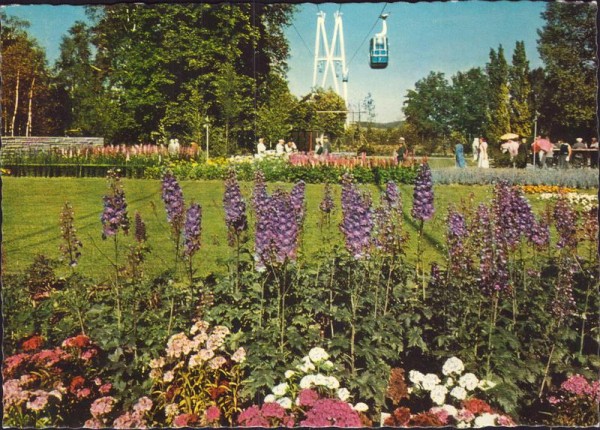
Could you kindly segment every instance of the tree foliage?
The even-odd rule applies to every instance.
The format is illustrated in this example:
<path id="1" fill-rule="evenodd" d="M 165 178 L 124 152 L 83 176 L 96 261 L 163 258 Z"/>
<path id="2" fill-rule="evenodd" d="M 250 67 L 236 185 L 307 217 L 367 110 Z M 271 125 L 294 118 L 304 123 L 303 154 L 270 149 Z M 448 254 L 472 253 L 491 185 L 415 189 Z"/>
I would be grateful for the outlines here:
<path id="1" fill-rule="evenodd" d="M 545 91 L 544 102 L 541 107 L 542 123 L 545 129 L 553 135 L 560 134 L 572 137 L 579 134 L 596 135 L 597 84 L 596 77 L 598 65 L 596 51 L 596 21 L 597 3 L 561 3 L 549 2 L 542 16 L 547 23 L 539 32 L 538 49 L 545 66 Z"/>
<path id="2" fill-rule="evenodd" d="M 509 91 L 508 82 L 509 68 L 504 55 L 504 51 L 502 45 L 500 45 L 497 52 L 492 49 L 490 51 L 490 62 L 486 65 L 486 69 L 489 81 L 489 94 L 488 92 L 489 105 L 488 118 L 486 130 L 486 135 L 491 142 L 495 143 L 499 141 L 499 137 L 505 133 L 510 132 L 510 125 Z"/>
<path id="3" fill-rule="evenodd" d="M 509 69 L 510 116 L 511 132 L 518 134 L 524 137 L 531 137 L 533 117 L 530 105 L 531 99 L 531 85 L 529 79 L 529 63 L 526 57 L 524 41 L 517 41 L 512 59 L 512 64 Z"/>

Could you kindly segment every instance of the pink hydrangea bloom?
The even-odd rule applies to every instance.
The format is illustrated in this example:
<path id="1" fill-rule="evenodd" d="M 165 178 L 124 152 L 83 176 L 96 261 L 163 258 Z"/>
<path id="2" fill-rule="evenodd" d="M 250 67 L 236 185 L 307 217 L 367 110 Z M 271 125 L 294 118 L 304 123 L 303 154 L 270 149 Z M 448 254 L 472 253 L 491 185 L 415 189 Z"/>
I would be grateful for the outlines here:
<path id="1" fill-rule="evenodd" d="M 273 418 L 282 419 L 285 415 L 285 410 L 282 406 L 277 403 L 265 403 L 261 409 L 261 414 L 266 418 Z"/>
<path id="2" fill-rule="evenodd" d="M 261 412 L 258 406 L 254 405 L 241 412 L 238 418 L 238 424 L 243 427 L 269 427 L 269 422 L 266 418 L 262 416 Z"/>
<path id="3" fill-rule="evenodd" d="M 592 388 L 586 378 L 581 375 L 577 374 L 572 376 L 565 381 L 561 384 L 561 388 L 570 393 L 577 395 L 588 395 L 592 394 Z"/>
<path id="4" fill-rule="evenodd" d="M 124 429 L 143 428 L 147 428 L 146 423 L 143 419 L 139 414 L 127 412 L 115 419 L 113 423 L 113 427 L 117 429 Z"/>
<path id="5" fill-rule="evenodd" d="M 199 418 L 197 415 L 193 414 L 181 414 L 174 418 L 173 425 L 177 427 L 182 427 L 191 426 L 199 422 Z"/>
<path id="6" fill-rule="evenodd" d="M 3 383 L 3 400 L 5 407 L 12 405 L 17 405 L 22 403 L 28 400 L 29 396 L 29 392 L 22 390 L 20 385 L 20 381 L 16 379 L 11 379 Z"/>
<path id="7" fill-rule="evenodd" d="M 299 423 L 300 425 L 310 427 L 327 427 L 331 426 L 340 427 L 361 427 L 361 422 L 360 417 L 357 412 L 352 409 L 347 403 L 336 399 L 322 399 L 315 402 L 314 406 L 306 414 L 306 419 Z"/>
<path id="8" fill-rule="evenodd" d="M 309 389 L 304 389 L 299 392 L 298 397 L 298 405 L 302 407 L 307 406 L 311 408 L 318 399 L 319 401 L 319 395 L 316 391 Z"/>
<path id="9" fill-rule="evenodd" d="M 216 406 L 210 406 L 206 411 L 206 418 L 209 423 L 217 421 L 220 419 L 221 413 L 220 409 Z"/>
<path id="10" fill-rule="evenodd" d="M 135 412 L 141 415 L 142 415 L 146 412 L 150 411 L 153 405 L 153 404 L 152 400 L 147 397 L 141 397 L 134 406 L 133 408 Z"/>
<path id="11" fill-rule="evenodd" d="M 95 400 L 90 407 L 90 411 L 93 417 L 97 419 L 102 416 L 107 414 L 111 412 L 116 402 L 116 398 L 109 396 L 105 396 L 107 397 L 102 397 Z"/>

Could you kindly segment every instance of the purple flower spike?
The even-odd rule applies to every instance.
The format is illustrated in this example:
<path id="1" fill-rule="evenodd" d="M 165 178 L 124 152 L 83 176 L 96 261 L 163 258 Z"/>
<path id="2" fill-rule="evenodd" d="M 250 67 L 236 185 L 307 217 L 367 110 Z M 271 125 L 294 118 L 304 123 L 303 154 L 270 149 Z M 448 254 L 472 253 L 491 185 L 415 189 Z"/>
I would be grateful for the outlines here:
<path id="1" fill-rule="evenodd" d="M 265 177 L 262 171 L 257 170 L 255 174 L 255 184 L 253 193 L 252 198 L 252 203 L 254 211 L 258 214 L 262 209 L 266 208 L 266 204 L 269 197 L 267 191 Z"/>
<path id="2" fill-rule="evenodd" d="M 400 196 L 397 184 L 393 181 L 389 181 L 386 185 L 386 190 L 384 195 L 385 201 L 390 208 L 396 209 L 401 203 Z"/>
<path id="3" fill-rule="evenodd" d="M 329 214 L 333 211 L 335 207 L 331 186 L 328 182 L 325 185 L 323 199 L 319 205 L 319 209 L 325 214 Z"/>
<path id="4" fill-rule="evenodd" d="M 571 206 L 568 200 L 562 195 L 557 201 L 554 208 L 553 215 L 557 231 L 559 235 L 559 239 L 557 245 L 558 249 L 567 248 L 574 248 L 577 244 L 577 223 L 578 219 L 576 211 Z"/>
<path id="5" fill-rule="evenodd" d="M 225 220 L 228 230 L 228 240 L 231 247 L 235 242 L 235 237 L 239 236 L 241 233 L 247 230 L 246 204 L 242 196 L 235 172 L 231 169 L 225 182 L 225 191 L 223 199 L 223 203 L 225 211 Z"/>
<path id="6" fill-rule="evenodd" d="M 415 182 L 415 185 L 413 197 L 413 202 L 412 215 L 415 220 L 423 221 L 431 219 L 434 213 L 434 207 L 433 205 L 434 199 L 432 178 L 431 175 L 431 171 L 428 165 L 425 163 L 420 166 Z"/>
<path id="7" fill-rule="evenodd" d="M 118 175 L 114 170 L 109 170 L 107 177 L 111 193 L 103 197 L 104 209 L 101 217 L 101 221 L 103 225 L 103 231 L 102 238 L 105 239 L 110 236 L 116 235 L 121 228 L 126 235 L 128 233 L 130 224 L 127 212 L 127 205 L 123 188 Z"/>
<path id="8" fill-rule="evenodd" d="M 180 186 L 172 173 L 168 172 L 164 177 L 162 183 L 162 196 L 167 214 L 167 220 L 171 225 L 174 236 L 179 237 L 184 222 L 185 214 L 185 206 L 183 194 Z"/>
<path id="9" fill-rule="evenodd" d="M 573 276 L 577 267 L 574 261 L 573 261 L 568 256 L 561 260 L 557 282 L 555 285 L 555 296 L 552 305 L 552 314 L 560 321 L 562 321 L 572 314 L 576 309 L 576 303 L 573 297 Z"/>
<path id="10" fill-rule="evenodd" d="M 368 258 L 371 244 L 371 236 L 374 224 L 372 215 L 371 202 L 368 195 L 361 195 L 352 182 L 352 178 L 349 174 L 345 174 L 342 178 L 342 205 L 343 219 L 340 228 L 345 237 L 346 247 L 352 256 L 357 259 Z"/>
<path id="11" fill-rule="evenodd" d="M 304 181 L 300 181 L 295 184 L 291 191 L 290 196 L 293 207 L 296 214 L 296 218 L 298 225 L 302 225 L 304 219 L 305 213 L 305 189 L 306 185 Z"/>
<path id="12" fill-rule="evenodd" d="M 200 248 L 202 209 L 199 204 L 192 203 L 188 209 L 186 219 L 184 231 L 184 256 L 191 258 Z"/>
<path id="13" fill-rule="evenodd" d="M 282 190 L 276 190 L 272 196 L 270 208 L 270 214 L 272 221 L 270 226 L 274 249 L 274 255 L 278 263 L 283 263 L 286 259 L 292 261 L 296 260 L 296 255 L 298 236 L 298 230 L 297 215 L 290 195 Z"/>
<path id="14" fill-rule="evenodd" d="M 509 279 L 507 268 L 508 264 L 506 248 L 506 244 L 500 239 L 499 227 L 496 227 L 489 231 L 489 226 L 493 225 L 490 211 L 485 205 L 481 204 L 478 209 L 477 214 L 478 223 L 477 234 L 481 242 L 479 273 L 479 281 L 480 287 L 486 294 L 501 293 L 506 292 L 510 290 Z"/>
<path id="15" fill-rule="evenodd" d="M 147 238 L 146 227 L 146 226 L 142 219 L 140 214 L 136 210 L 134 221 L 135 219 L 135 240 L 139 243 L 145 242 Z"/>

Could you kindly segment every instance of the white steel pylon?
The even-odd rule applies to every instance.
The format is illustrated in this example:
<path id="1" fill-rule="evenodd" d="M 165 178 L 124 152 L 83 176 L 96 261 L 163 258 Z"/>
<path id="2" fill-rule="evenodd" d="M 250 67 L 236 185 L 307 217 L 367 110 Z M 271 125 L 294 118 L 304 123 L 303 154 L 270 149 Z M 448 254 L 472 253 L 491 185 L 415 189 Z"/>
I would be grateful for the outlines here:
<path id="1" fill-rule="evenodd" d="M 318 73 L 323 72 L 322 80 L 319 86 L 325 88 L 327 81 L 328 75 L 331 75 L 335 92 L 342 97 L 347 105 L 347 93 L 348 71 L 346 64 L 345 47 L 344 39 L 342 15 L 339 11 L 335 13 L 335 24 L 333 37 L 330 45 L 329 43 L 325 27 L 325 13 L 321 10 L 317 15 L 317 24 L 315 44 L 315 51 L 312 88 L 316 88 Z M 342 81 L 340 89 L 339 77 Z M 323 46 L 323 54 L 321 50 L 322 45 Z"/>

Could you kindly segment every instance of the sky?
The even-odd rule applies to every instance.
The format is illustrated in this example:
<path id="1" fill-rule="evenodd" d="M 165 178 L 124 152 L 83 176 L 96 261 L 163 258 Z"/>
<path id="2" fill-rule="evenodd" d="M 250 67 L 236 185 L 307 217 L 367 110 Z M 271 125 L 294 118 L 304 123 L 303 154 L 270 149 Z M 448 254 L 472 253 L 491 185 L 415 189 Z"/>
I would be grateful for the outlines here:
<path id="1" fill-rule="evenodd" d="M 545 24 L 540 15 L 545 7 L 545 2 L 523 1 L 499 1 L 495 2 L 471 0 L 458 2 L 382 3 L 325 3 L 318 6 L 311 3 L 299 4 L 291 26 L 285 30 L 290 46 L 288 79 L 293 95 L 304 96 L 311 91 L 312 84 L 317 16 L 318 11 L 324 11 L 327 36 L 332 39 L 334 26 L 334 13 L 339 10 L 342 14 L 347 64 L 349 72 L 347 104 L 354 110 L 370 93 L 375 105 L 376 122 L 389 122 L 403 119 L 402 107 L 407 91 L 414 88 L 414 84 L 428 75 L 430 71 L 443 72 L 448 80 L 458 71 L 465 71 L 473 67 L 484 67 L 489 60 L 490 49 L 503 45 L 506 59 L 510 64 L 516 41 L 524 41 L 530 68 L 542 66 L 537 49 L 537 31 Z M 31 24 L 29 31 L 45 49 L 51 65 L 58 56 L 61 39 L 76 20 L 86 20 L 83 6 L 19 5 L 3 7 L 7 14 L 28 20 Z M 368 39 L 381 30 L 381 22 L 377 19 L 382 11 L 390 14 L 387 20 L 390 56 L 387 69 L 373 70 L 368 65 Z M 333 86 L 333 82 L 329 79 L 325 86 Z"/>

